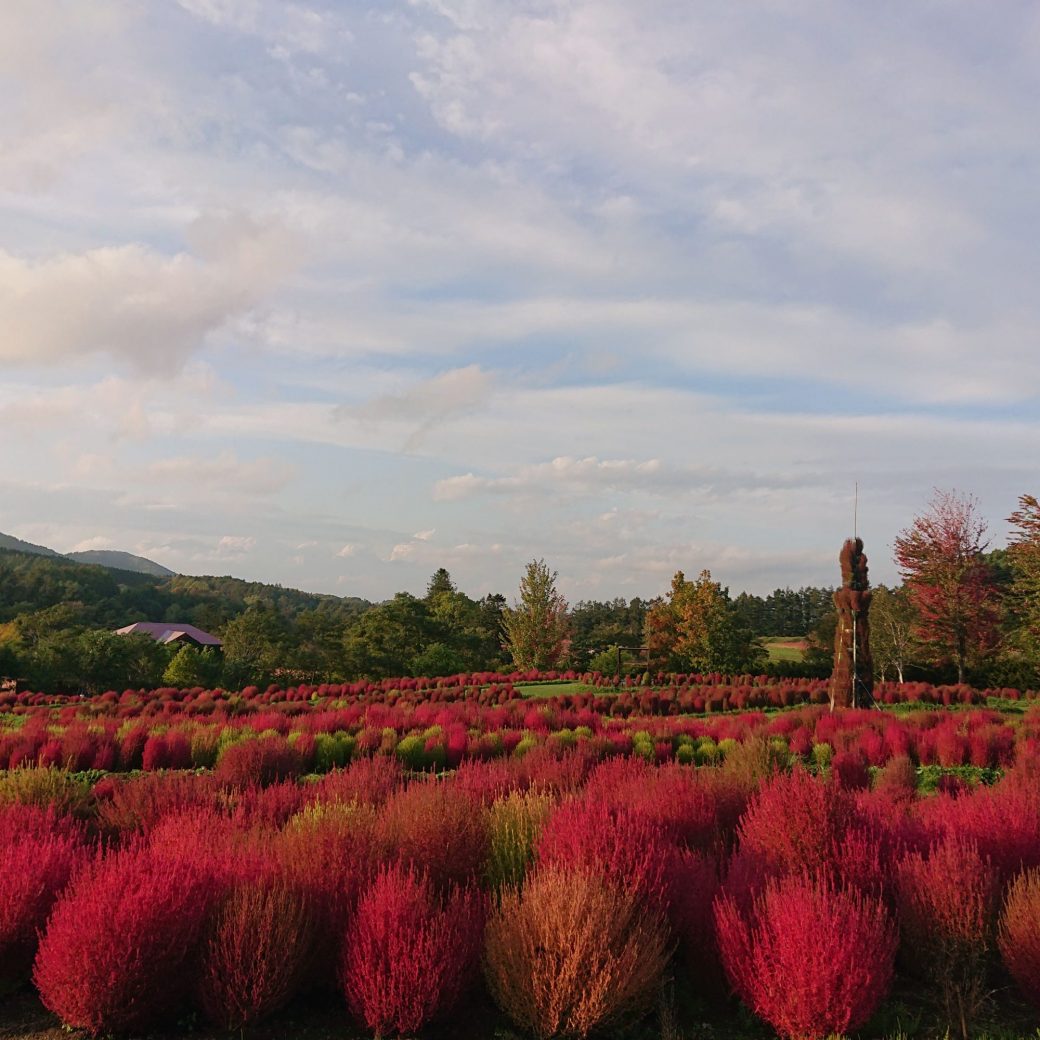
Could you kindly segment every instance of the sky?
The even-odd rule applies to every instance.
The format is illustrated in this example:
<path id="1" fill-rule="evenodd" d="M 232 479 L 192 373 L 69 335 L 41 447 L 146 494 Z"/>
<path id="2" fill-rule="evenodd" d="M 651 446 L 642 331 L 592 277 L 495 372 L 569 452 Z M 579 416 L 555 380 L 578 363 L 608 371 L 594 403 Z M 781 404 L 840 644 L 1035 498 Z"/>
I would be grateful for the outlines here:
<path id="1" fill-rule="evenodd" d="M 0 12 L 0 531 L 62 550 L 118 547 L 190 574 L 226 574 L 379 601 L 403 589 L 420 595 L 435 568 L 446 566 L 464 592 L 515 594 L 525 563 L 544 557 L 569 600 L 663 595 L 674 571 L 709 571 L 732 591 L 839 584 L 837 553 L 853 526 L 853 498 L 874 581 L 893 581 L 892 542 L 939 488 L 974 494 L 999 546 L 1020 494 L 1040 492 L 1040 134 L 1040 7 L 1031 2 L 792 0 L 739 4 L 683 0 L 384 0 L 374 5 L 340 0 L 5 0 Z"/>

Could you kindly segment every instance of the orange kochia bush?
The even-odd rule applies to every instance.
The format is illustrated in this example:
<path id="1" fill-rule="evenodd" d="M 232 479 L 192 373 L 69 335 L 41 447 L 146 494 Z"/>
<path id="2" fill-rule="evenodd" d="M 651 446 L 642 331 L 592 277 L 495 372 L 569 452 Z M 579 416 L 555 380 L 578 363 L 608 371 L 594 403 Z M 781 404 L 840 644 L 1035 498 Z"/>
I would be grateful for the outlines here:
<path id="1" fill-rule="evenodd" d="M 673 945 L 663 915 L 647 908 L 636 892 L 628 891 L 580 868 L 542 864 L 528 875 L 521 890 L 506 890 L 486 927 L 485 974 L 493 998 L 517 1025 L 541 1039 L 561 1035 L 585 1037 L 592 1031 L 646 1011 L 656 998 Z"/>

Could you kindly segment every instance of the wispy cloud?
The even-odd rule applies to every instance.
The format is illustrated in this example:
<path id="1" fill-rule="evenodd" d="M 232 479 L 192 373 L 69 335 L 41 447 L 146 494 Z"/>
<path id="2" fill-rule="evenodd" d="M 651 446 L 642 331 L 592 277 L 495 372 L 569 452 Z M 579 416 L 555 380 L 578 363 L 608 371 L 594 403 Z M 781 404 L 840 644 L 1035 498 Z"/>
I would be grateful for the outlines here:
<path id="1" fill-rule="evenodd" d="M 221 494 L 271 495 L 285 488 L 295 475 L 295 468 L 281 460 L 269 457 L 262 457 L 241 461 L 233 450 L 223 450 L 214 457 L 196 456 L 180 456 L 160 459 L 150 464 L 146 471 L 148 478 L 154 481 L 199 487 Z"/>
<path id="2" fill-rule="evenodd" d="M 581 458 L 560 456 L 549 462 L 520 467 L 513 475 L 484 477 L 469 473 L 440 480 L 434 486 L 433 495 L 436 500 L 450 501 L 467 498 L 480 494 L 543 494 L 555 496 L 613 491 L 637 494 L 670 495 L 701 491 L 717 493 L 807 486 L 813 479 L 807 475 L 759 474 L 726 470 L 718 467 L 668 466 L 658 459 L 649 460 Z"/>
<path id="3" fill-rule="evenodd" d="M 39 541 L 159 547 L 174 567 L 234 569 L 285 583 L 383 598 L 402 586 L 420 592 L 433 568 L 446 565 L 467 591 L 508 591 L 531 556 L 551 558 L 571 594 L 661 591 L 669 568 L 711 566 L 729 584 L 827 581 L 847 525 L 852 481 L 859 479 L 871 564 L 883 575 L 892 539 L 935 483 L 977 491 L 999 537 L 1018 494 L 1029 489 L 1040 444 L 1037 143 L 1033 97 L 1040 86 L 1040 16 L 1028 5 L 867 7 L 843 0 L 761 6 L 584 0 L 563 4 L 484 0 L 392 0 L 380 5 L 324 0 L 189 0 L 159 5 L 44 0 L 0 6 L 0 87 L 8 101 L 0 128 L 0 422 L 18 448 L 0 455 L 0 529 Z"/>
<path id="4" fill-rule="evenodd" d="M 364 422 L 401 425 L 410 431 L 404 443 L 405 450 L 411 450 L 418 446 L 427 434 L 439 425 L 457 416 L 470 414 L 486 406 L 494 385 L 494 377 L 478 365 L 471 365 L 463 368 L 451 370 L 417 383 L 398 394 L 382 395 L 357 408 L 342 407 L 337 411 L 340 416 L 352 416 Z"/>

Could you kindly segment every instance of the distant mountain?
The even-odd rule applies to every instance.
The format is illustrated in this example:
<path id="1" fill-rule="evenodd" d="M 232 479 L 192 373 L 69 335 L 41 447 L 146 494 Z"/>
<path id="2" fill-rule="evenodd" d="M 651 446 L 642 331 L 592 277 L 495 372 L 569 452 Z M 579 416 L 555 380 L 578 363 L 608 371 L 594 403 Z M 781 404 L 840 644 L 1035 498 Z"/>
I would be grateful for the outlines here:
<path id="1" fill-rule="evenodd" d="M 62 555 L 52 549 L 22 540 L 12 536 L 0 533 L 0 548 L 43 556 L 58 557 Z"/>
<path id="2" fill-rule="evenodd" d="M 64 554 L 66 558 L 80 563 L 102 566 L 107 568 L 146 574 L 158 577 L 174 577 L 175 572 L 149 559 L 122 551 L 112 550 L 89 550 Z"/>
<path id="3" fill-rule="evenodd" d="M 0 549 L 4 549 L 54 558 L 65 558 L 74 562 L 166 578 L 175 576 L 175 572 L 149 559 L 122 551 L 112 550 L 93 550 L 63 554 L 47 547 L 28 542 L 0 532 Z"/>
<path id="4" fill-rule="evenodd" d="M 21 616 L 61 605 L 71 608 L 74 626 L 115 629 L 137 621 L 173 620 L 189 623 L 210 632 L 218 632 L 230 620 L 252 607 L 265 607 L 292 621 L 305 611 L 318 611 L 327 619 L 345 623 L 371 605 L 361 598 L 318 594 L 230 577 L 155 574 L 81 562 L 53 552 L 49 555 L 0 547 L 0 625 Z M 126 569 L 125 554 L 113 553 Z"/>

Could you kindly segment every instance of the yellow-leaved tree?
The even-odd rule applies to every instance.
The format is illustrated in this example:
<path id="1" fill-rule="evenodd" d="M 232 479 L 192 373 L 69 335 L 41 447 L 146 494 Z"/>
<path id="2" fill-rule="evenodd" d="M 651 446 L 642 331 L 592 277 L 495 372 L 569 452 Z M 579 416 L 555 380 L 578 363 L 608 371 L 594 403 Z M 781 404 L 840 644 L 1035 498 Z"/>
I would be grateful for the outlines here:
<path id="1" fill-rule="evenodd" d="M 655 603 L 647 614 L 645 636 L 651 659 L 656 665 L 679 671 L 736 673 L 753 669 L 762 663 L 764 652 L 752 633 L 737 617 L 726 589 L 712 579 L 710 571 L 704 569 L 695 581 L 687 581 L 682 571 L 676 572 L 667 597 Z"/>

